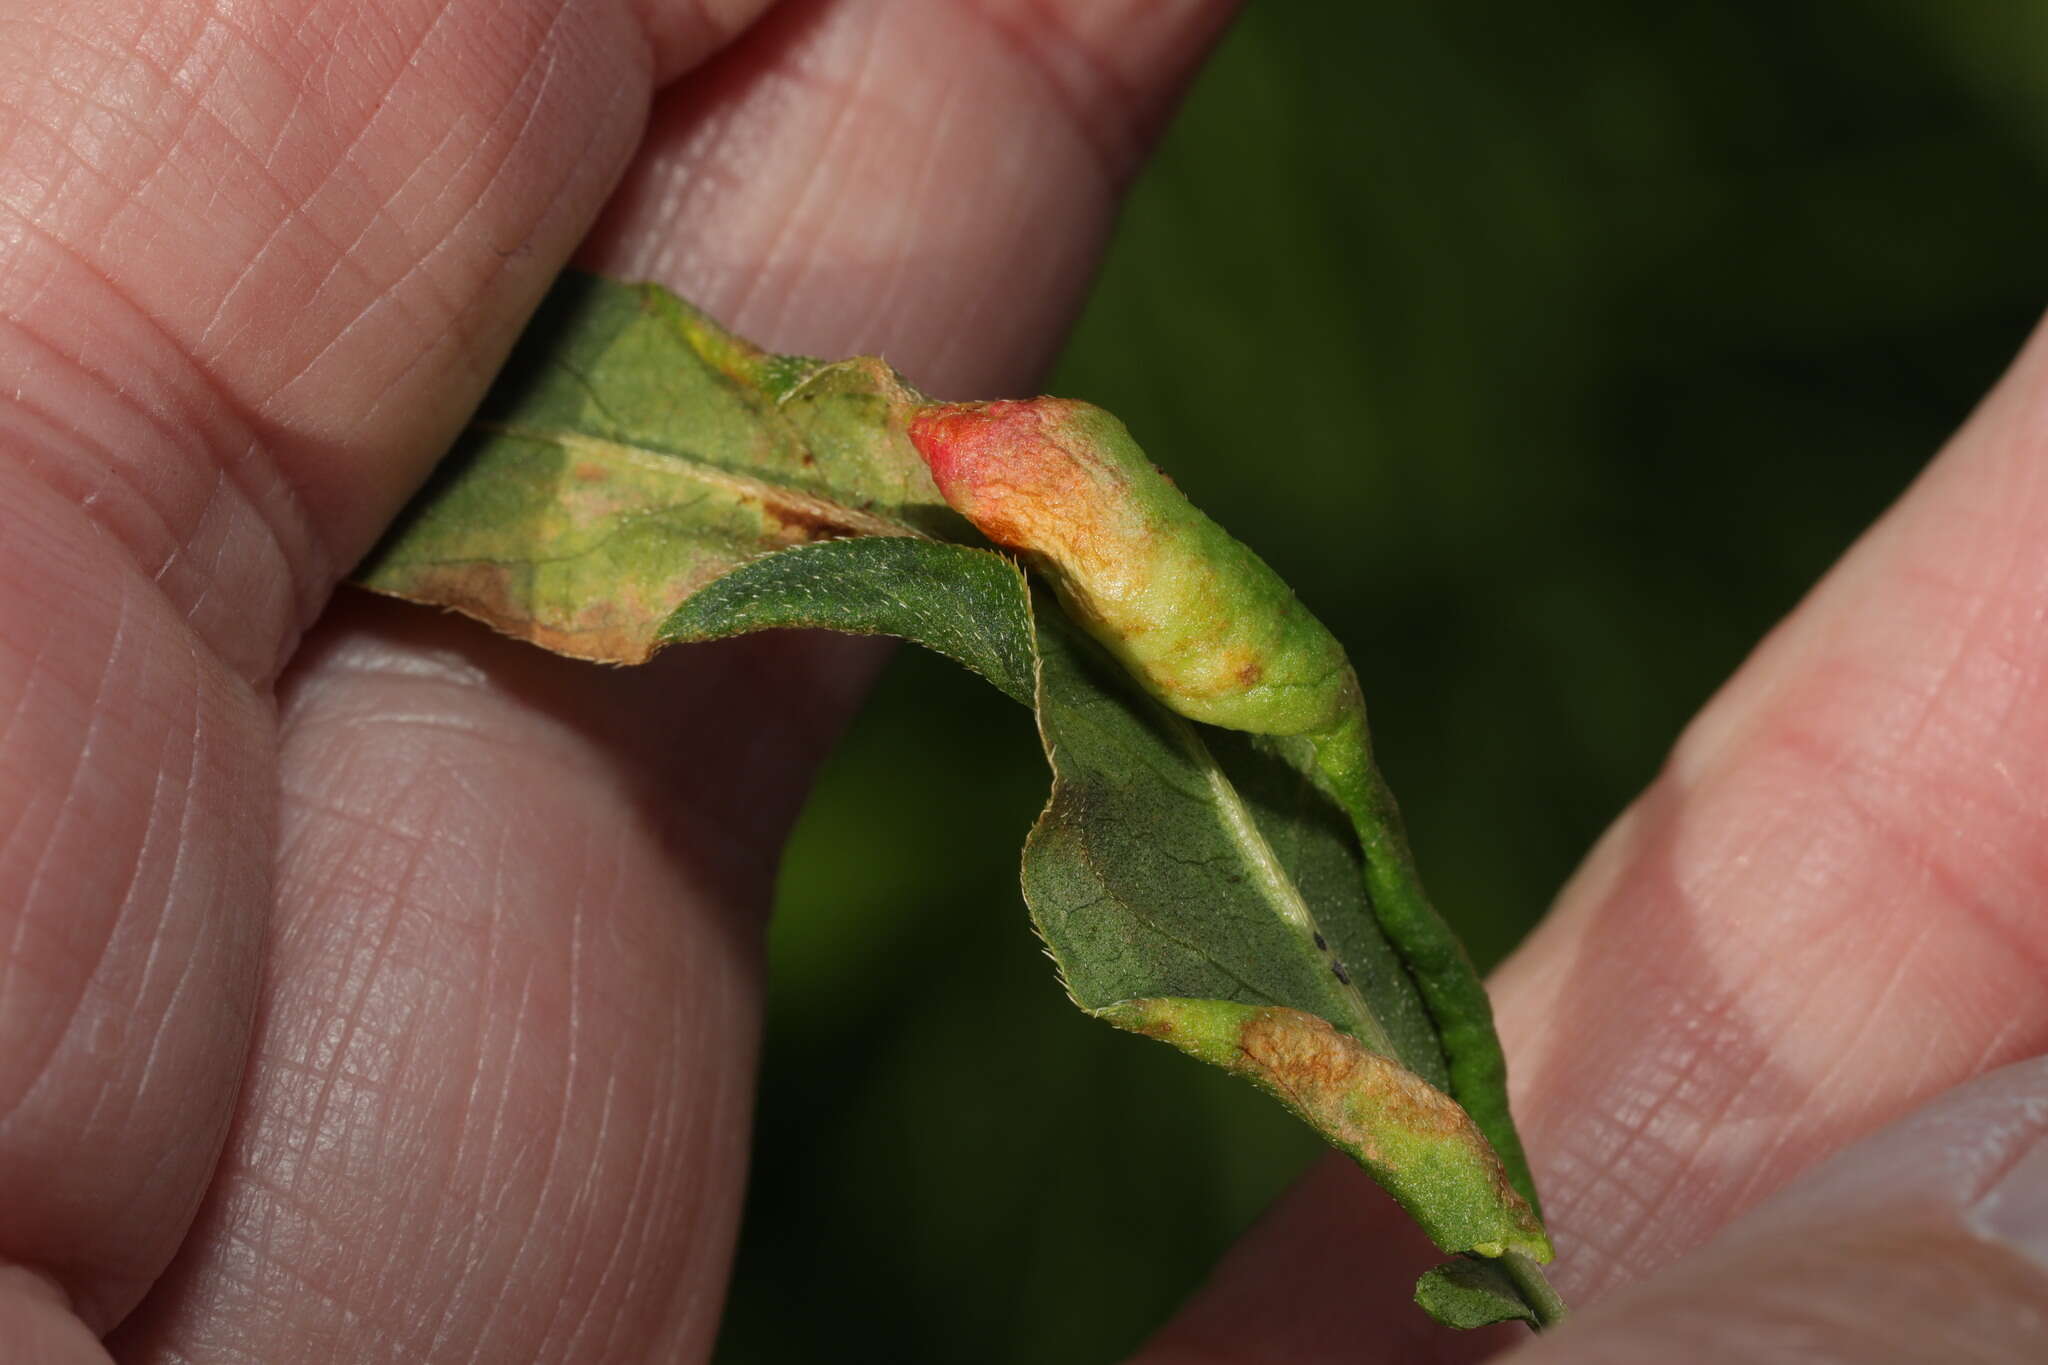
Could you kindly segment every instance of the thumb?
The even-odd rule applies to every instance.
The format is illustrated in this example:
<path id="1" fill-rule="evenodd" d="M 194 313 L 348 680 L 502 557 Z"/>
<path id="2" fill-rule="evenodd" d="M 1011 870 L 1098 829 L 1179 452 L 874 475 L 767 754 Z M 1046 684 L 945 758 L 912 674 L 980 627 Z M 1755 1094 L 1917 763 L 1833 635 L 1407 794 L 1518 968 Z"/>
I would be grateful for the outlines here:
<path id="1" fill-rule="evenodd" d="M 1512 1357 L 1514 1365 L 1668 1361 L 1823 1362 L 2004 1362 L 2038 1357 L 2048 1305 L 2048 1058 L 2036 1058 L 1980 1077 L 1838 1155 L 1668 1270 L 1616 1295 Z"/>

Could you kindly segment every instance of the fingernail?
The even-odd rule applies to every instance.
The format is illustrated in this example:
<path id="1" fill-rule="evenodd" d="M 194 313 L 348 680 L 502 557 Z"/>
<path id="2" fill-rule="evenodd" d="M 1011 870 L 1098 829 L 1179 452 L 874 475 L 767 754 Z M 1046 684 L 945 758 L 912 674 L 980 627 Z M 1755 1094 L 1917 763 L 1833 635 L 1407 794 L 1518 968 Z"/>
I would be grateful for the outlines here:
<path id="1" fill-rule="evenodd" d="M 1989 1187 L 1970 1209 L 1969 1222 L 1982 1235 L 2012 1248 L 2048 1268 L 2048 1132 L 2043 1132 Z M 2044 1103 L 2035 1123 L 2048 1129 L 2048 1103 Z"/>

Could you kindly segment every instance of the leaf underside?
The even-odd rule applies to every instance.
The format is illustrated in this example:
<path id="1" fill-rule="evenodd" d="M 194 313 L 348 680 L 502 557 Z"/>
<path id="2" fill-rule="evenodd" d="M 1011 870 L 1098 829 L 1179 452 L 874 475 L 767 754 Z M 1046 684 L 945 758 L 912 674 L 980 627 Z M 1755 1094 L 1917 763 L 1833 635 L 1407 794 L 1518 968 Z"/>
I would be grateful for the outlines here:
<path id="1" fill-rule="evenodd" d="M 1467 1330 L 1512 1320 L 1536 1325 L 1537 1313 L 1524 1301 L 1504 1271 L 1492 1260 L 1462 1257 L 1425 1273 L 1417 1283 L 1414 1301 L 1439 1322 Z"/>
<path id="2" fill-rule="evenodd" d="M 1449 1252 L 1551 1254 L 1538 1217 L 1448 1088 L 1440 1031 L 1367 901 L 1359 847 L 1343 814 L 1311 778 L 1313 758 L 1301 741 L 1270 741 L 1196 725 L 1155 704 L 1004 556 L 968 543 L 973 534 L 944 504 L 904 432 L 922 398 L 877 359 L 826 363 L 765 353 L 731 336 L 665 291 L 568 275 L 542 309 L 471 429 L 356 578 L 373 590 L 459 610 L 554 651 L 615 663 L 639 662 L 664 645 L 792 626 L 901 637 L 951 657 L 1035 712 L 1054 779 L 1050 801 L 1026 842 L 1022 881 L 1033 919 L 1075 1004 L 1117 1026 L 1166 1041 L 1260 1086 L 1364 1165 Z"/>

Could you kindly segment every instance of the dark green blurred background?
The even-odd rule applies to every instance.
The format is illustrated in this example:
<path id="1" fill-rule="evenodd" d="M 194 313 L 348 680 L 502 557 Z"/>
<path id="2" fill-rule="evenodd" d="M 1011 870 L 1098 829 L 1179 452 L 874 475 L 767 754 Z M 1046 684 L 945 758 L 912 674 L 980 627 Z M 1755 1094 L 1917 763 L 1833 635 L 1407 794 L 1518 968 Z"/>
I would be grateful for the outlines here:
<path id="1" fill-rule="evenodd" d="M 1264 0 L 1229 36 L 1133 200 L 1103 278 L 1051 388 L 1111 407 L 1195 499 L 1263 553 L 1348 643 L 1367 687 L 1381 752 L 1439 902 L 1487 963 L 1517 942 L 1599 830 L 1648 779 L 1686 717 L 1928 458 L 2004 365 L 2048 295 L 2048 3 L 2004 0 L 1363 4 Z M 1016 886 L 1017 849 L 1047 785 L 1026 715 L 948 664 L 905 650 L 831 769 L 789 855 L 773 942 L 773 1000 L 748 1222 L 719 1359 L 727 1365 L 860 1360 L 993 1364 L 1112 1360 L 1162 1318 L 1316 1146 L 1272 1104 L 1174 1053 L 1086 1021 L 1066 1004 L 1029 931 Z"/>

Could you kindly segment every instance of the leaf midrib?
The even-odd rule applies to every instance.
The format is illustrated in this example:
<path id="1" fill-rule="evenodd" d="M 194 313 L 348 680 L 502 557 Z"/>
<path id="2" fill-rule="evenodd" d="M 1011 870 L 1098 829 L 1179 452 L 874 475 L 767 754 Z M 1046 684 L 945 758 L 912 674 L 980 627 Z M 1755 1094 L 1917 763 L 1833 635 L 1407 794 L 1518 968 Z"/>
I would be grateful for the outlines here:
<path id="1" fill-rule="evenodd" d="M 933 538 L 909 523 L 734 471 L 685 454 L 637 446 L 566 429 L 544 429 L 483 420 L 473 425 L 477 431 L 558 446 L 568 452 L 612 460 L 663 476 L 687 478 L 796 517 L 835 527 L 853 535 L 908 537 L 927 540 Z"/>
<path id="2" fill-rule="evenodd" d="M 1306 947 L 1334 968 L 1334 951 L 1317 945 L 1328 942 L 1299 888 L 1294 884 L 1235 787 L 1189 721 L 1162 710 L 1161 715 L 1171 733 L 1204 778 L 1224 828 L 1252 872 L 1254 883 L 1282 921 L 1298 934 Z M 1402 1060 L 1385 1029 L 1354 983 L 1339 976 L 1334 983 L 1351 1011 L 1360 1041 L 1391 1060 Z"/>

